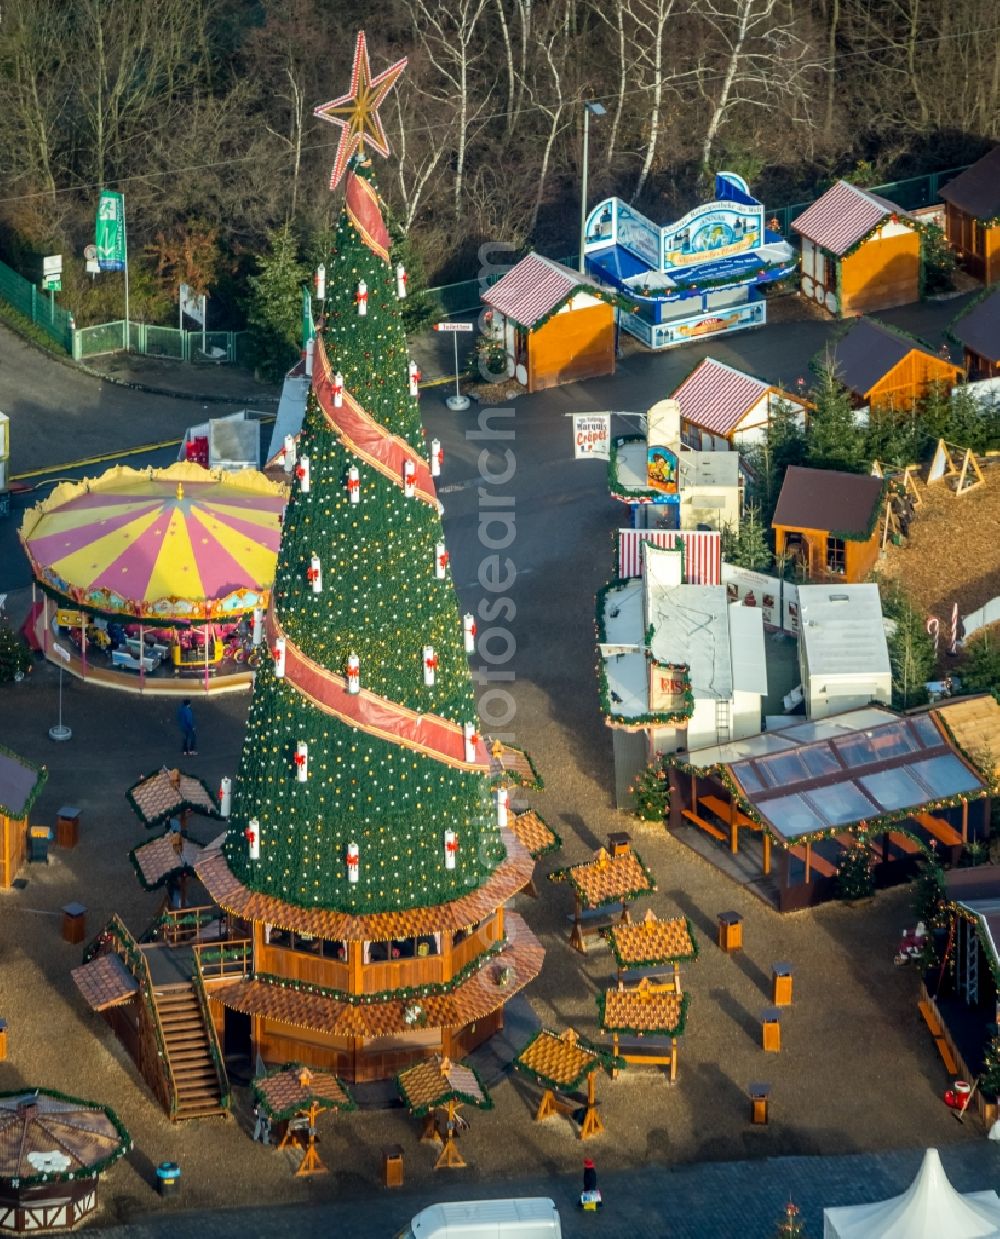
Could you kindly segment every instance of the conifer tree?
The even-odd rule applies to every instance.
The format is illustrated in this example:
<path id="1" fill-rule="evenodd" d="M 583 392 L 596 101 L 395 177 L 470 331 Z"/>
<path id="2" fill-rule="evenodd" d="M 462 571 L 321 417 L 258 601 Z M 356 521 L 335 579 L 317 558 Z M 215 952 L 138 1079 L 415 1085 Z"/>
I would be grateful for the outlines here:
<path id="1" fill-rule="evenodd" d="M 248 280 L 250 294 L 247 305 L 247 316 L 254 347 L 255 363 L 261 374 L 277 381 L 295 360 L 299 353 L 302 318 L 302 286 L 306 273 L 298 259 L 295 238 L 287 225 L 269 234 L 268 252 L 259 258 L 259 273 Z"/>
<path id="2" fill-rule="evenodd" d="M 815 405 L 808 422 L 806 437 L 806 464 L 812 467 L 849 472 L 864 472 L 867 467 L 865 456 L 865 436 L 856 424 L 850 396 L 843 384 L 837 378 L 834 368 L 829 364 L 819 368 L 810 396 Z"/>
<path id="3" fill-rule="evenodd" d="M 785 1206 L 785 1213 L 779 1220 L 775 1234 L 775 1239 L 805 1239 L 805 1226 L 801 1216 L 801 1210 L 790 1199 Z"/>
<path id="4" fill-rule="evenodd" d="M 504 855 L 489 783 L 489 756 L 479 737 L 463 627 L 451 576 L 403 329 L 401 280 L 368 164 L 356 161 L 347 179 L 346 202 L 327 262 L 327 297 L 314 359 L 314 381 L 297 450 L 295 480 L 285 515 L 273 593 L 272 652 L 258 669 L 225 853 L 231 869 L 245 885 L 292 903 L 360 913 L 428 906 L 451 900 L 482 884 Z M 258 824 L 259 858 L 252 859 L 244 836 L 252 820 Z M 276 637 L 286 641 L 283 670 Z"/>

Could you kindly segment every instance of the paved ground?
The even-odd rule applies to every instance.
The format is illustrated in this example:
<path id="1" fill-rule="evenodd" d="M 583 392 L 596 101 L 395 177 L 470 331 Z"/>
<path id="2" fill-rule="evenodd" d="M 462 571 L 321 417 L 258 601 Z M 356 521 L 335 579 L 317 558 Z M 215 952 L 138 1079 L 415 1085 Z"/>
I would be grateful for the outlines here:
<path id="1" fill-rule="evenodd" d="M 691 1182 L 690 1210 L 719 1206 L 723 1182 L 738 1195 L 760 1179 L 761 1158 L 870 1152 L 929 1143 L 960 1146 L 977 1157 L 981 1133 L 955 1122 L 938 1100 L 946 1075 L 915 1013 L 915 977 L 891 964 L 896 937 L 909 916 L 906 891 L 886 892 L 862 910 L 835 906 L 781 919 L 670 837 L 652 829 L 637 835 L 638 847 L 660 881 L 653 910 L 689 914 L 706 948 L 687 976 L 693 1002 L 677 1088 L 631 1075 L 599 1090 L 609 1134 L 591 1146 L 617 1207 L 591 1223 L 602 1228 Z M 99 1097 L 119 1109 L 136 1139 L 138 1152 L 108 1177 L 104 1221 L 129 1221 L 158 1207 L 149 1185 L 154 1163 L 170 1157 L 185 1167 L 184 1203 L 197 1210 L 235 1203 L 361 1203 L 375 1192 L 381 1146 L 398 1142 L 406 1147 L 408 1180 L 419 1193 L 486 1192 L 536 1176 L 555 1186 L 578 1171 L 582 1147 L 566 1121 L 532 1125 L 533 1091 L 518 1080 L 499 1086 L 493 1113 L 476 1117 L 463 1145 L 471 1168 L 441 1185 L 405 1114 L 350 1115 L 333 1124 L 324 1146 L 333 1174 L 308 1186 L 293 1179 L 282 1155 L 251 1145 L 239 1123 L 218 1121 L 173 1128 L 150 1100 L 103 1022 L 86 1011 L 67 975 L 80 954 L 57 938 L 60 905 L 77 897 L 89 906 L 92 931 L 116 909 L 136 932 L 147 924 L 159 901 L 137 888 L 126 853 L 143 836 L 122 797 L 128 783 L 178 752 L 171 706 L 67 681 L 65 706 L 75 739 L 58 750 L 45 737 L 56 711 L 57 672 L 43 665 L 24 684 L 0 689 L 0 740 L 52 768 L 36 819 L 51 822 L 59 805 L 75 801 L 84 811 L 84 842 L 45 869 L 29 869 L 27 890 L 0 900 L 0 1010 L 11 1026 L 12 1057 L 0 1066 L 0 1089 L 35 1082 Z M 482 595 L 477 575 L 499 528 L 482 526 L 481 464 L 498 473 L 506 446 L 515 452 L 510 480 L 485 487 L 488 496 L 510 496 L 516 537 L 507 550 L 516 574 L 499 626 L 508 625 L 516 655 L 498 670 L 513 673 L 514 737 L 535 753 L 548 784 L 537 805 L 565 838 L 564 852 L 546 867 L 580 860 L 626 821 L 610 808 L 610 740 L 597 715 L 593 668 L 593 593 L 611 575 L 611 536 L 624 511 L 608 499 L 601 462 L 573 462 L 567 412 L 607 408 L 644 410 L 709 350 L 765 374 L 794 380 L 830 328 L 803 321 L 660 357 L 630 356 L 615 381 L 573 386 L 517 401 L 512 419 L 491 418 L 494 431 L 513 426 L 514 439 L 469 438 L 480 411 L 453 417 L 433 391 L 422 401 L 428 427 L 446 446 L 442 494 L 455 579 L 465 607 Z M 82 456 L 81 439 L 98 435 L 105 447 L 160 437 L 161 409 L 181 427 L 190 419 L 191 403 L 129 393 L 129 406 L 118 402 L 120 391 L 31 355 L 39 381 L 28 403 L 4 376 L 11 337 L 0 336 L 0 396 L 55 462 Z M 542 900 L 517 903 L 548 949 L 545 969 L 528 996 L 543 1022 L 595 1034 L 594 992 L 610 978 L 606 951 L 581 960 L 565 944 L 566 891 L 541 882 Z M 240 696 L 195 703 L 201 726 L 199 771 L 212 781 L 236 768 L 248 698 Z M 779 1058 L 761 1054 L 758 1021 L 774 959 L 794 960 L 798 998 Z M 412 1210 L 405 1198 L 375 1194 L 375 1205 L 358 1204 L 358 1235 L 387 1233 Z M 730 906 L 746 916 L 747 951 L 731 959 L 710 946 L 715 914 Z M 25 607 L 24 574 L 8 521 L 0 531 L 0 591 L 18 586 L 11 610 Z M 772 1126 L 761 1131 L 746 1125 L 746 1084 L 762 1077 L 775 1085 Z M 728 1233 L 666 1229 L 653 1215 L 629 1235 Z M 770 1225 L 784 1191 L 781 1170 L 761 1225 Z M 743 1172 L 693 1164 L 757 1159 Z M 813 1180 L 819 1193 L 829 1169 L 813 1162 Z M 259 1234 L 263 1214 L 236 1223 Z M 843 1179 L 859 1188 L 858 1170 L 848 1165 Z M 918 307 L 920 314 L 950 319 L 937 307 Z M 550 1189 L 566 1201 L 572 1181 Z"/>
<path id="2" fill-rule="evenodd" d="M 598 1216 L 582 1214 L 575 1206 L 579 1177 L 536 1177 L 504 1182 L 503 1191 L 519 1196 L 549 1196 L 559 1209 L 564 1239 L 599 1236 L 603 1239 L 771 1239 L 789 1198 L 800 1207 L 809 1237 L 820 1239 L 823 1207 L 858 1204 L 891 1198 L 908 1188 L 922 1159 L 922 1150 L 841 1157 L 794 1157 L 671 1168 L 656 1166 L 599 1176 L 607 1204 Z M 344 1239 L 389 1239 L 419 1210 L 437 1199 L 476 1199 L 492 1195 L 490 1186 L 452 1178 L 445 1191 L 383 1193 L 363 1201 L 338 1201 L 336 1205 L 187 1213 L 172 1209 L 161 1217 L 104 1232 L 106 1239 L 202 1239 L 242 1239 L 243 1235 L 293 1234 L 302 1239 L 324 1239 L 333 1232 Z M 943 1151 L 942 1160 L 953 1185 L 962 1192 L 996 1189 L 1000 1184 L 1000 1146 L 986 1142 Z"/>

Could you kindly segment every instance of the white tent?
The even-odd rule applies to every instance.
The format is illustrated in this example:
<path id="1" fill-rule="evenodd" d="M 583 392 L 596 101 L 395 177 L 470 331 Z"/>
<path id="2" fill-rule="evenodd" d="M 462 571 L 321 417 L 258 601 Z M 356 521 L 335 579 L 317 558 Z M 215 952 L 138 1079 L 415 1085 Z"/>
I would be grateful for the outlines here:
<path id="1" fill-rule="evenodd" d="M 824 1239 L 967 1239 L 996 1239 L 1000 1234 L 1000 1198 L 994 1190 L 961 1195 L 953 1188 L 946 1175 L 936 1149 L 928 1149 L 915 1180 L 906 1192 L 889 1200 L 875 1203 L 824 1209 Z"/>

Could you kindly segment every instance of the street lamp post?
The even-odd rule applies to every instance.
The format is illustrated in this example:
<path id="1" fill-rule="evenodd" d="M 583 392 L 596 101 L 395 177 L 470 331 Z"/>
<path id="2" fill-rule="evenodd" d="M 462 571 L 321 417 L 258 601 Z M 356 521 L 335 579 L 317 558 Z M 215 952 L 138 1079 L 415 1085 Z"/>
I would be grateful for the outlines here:
<path id="1" fill-rule="evenodd" d="M 588 187 L 589 143 L 589 122 L 591 114 L 598 118 L 606 113 L 605 107 L 600 102 L 584 102 L 584 111 L 582 174 L 578 271 L 582 274 L 585 272 L 585 237 L 587 214 Z"/>

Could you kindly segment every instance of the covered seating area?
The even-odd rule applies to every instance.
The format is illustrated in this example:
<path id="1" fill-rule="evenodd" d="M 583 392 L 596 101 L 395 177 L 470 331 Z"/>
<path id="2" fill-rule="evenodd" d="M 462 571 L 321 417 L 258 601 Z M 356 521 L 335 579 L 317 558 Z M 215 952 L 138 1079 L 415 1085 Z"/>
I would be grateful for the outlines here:
<path id="1" fill-rule="evenodd" d="M 568 882 L 573 888 L 575 900 L 574 912 L 568 917 L 572 922 L 570 945 L 582 953 L 586 953 L 589 939 L 597 937 L 618 918 L 625 924 L 630 920 L 628 904 L 639 898 L 656 890 L 656 885 L 652 875 L 638 854 L 632 849 L 630 836 L 623 832 L 610 835 L 608 849 L 600 848 L 591 861 L 551 872 L 548 880 L 555 882 Z"/>
<path id="2" fill-rule="evenodd" d="M 883 708 L 867 707 L 811 722 L 789 720 L 793 725 L 743 740 L 694 751 L 672 761 L 670 825 L 676 832 L 692 826 L 696 850 L 785 911 L 820 903 L 834 895 L 841 854 L 862 834 L 881 840 L 874 857 L 877 878 L 883 885 L 910 876 L 920 855 L 935 854 L 944 865 L 956 862 L 966 844 L 989 836 L 989 788 L 949 729 L 945 708 L 903 717 Z"/>

